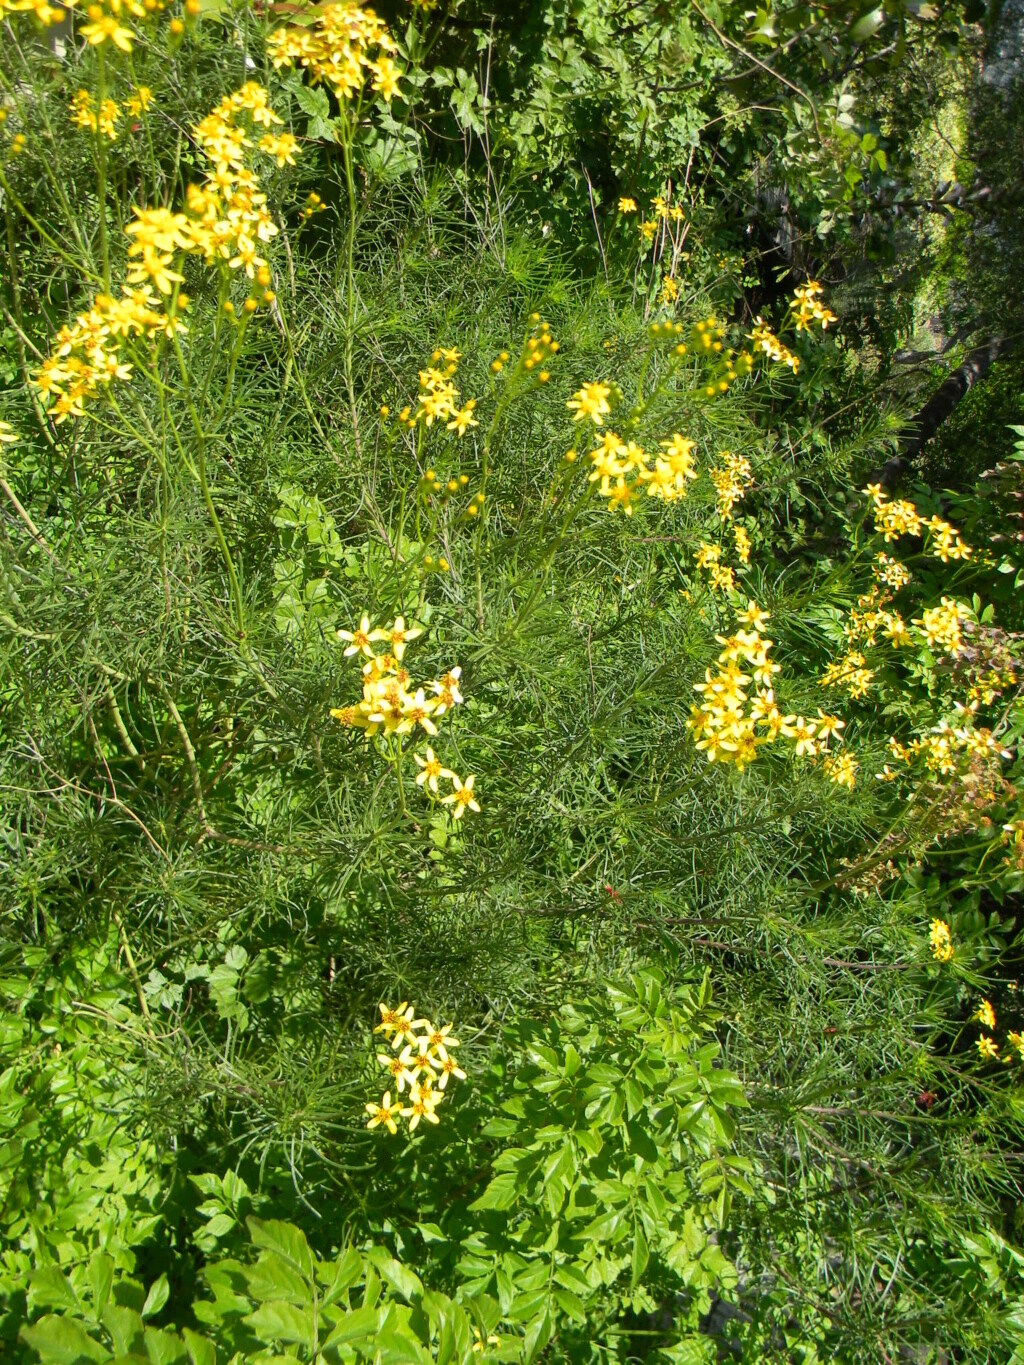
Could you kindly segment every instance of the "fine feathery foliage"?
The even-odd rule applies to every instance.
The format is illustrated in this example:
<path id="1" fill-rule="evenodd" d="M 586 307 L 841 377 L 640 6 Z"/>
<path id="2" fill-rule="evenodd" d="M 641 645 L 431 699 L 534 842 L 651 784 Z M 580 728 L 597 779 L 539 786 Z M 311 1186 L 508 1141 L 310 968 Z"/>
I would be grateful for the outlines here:
<path id="1" fill-rule="evenodd" d="M 540 68 L 523 70 L 524 27 L 486 36 L 475 8 L 239 5 L 105 0 L 87 8 L 0 0 L 0 187 L 6 224 L 0 442 L 0 779 L 3 795 L 0 1129 L 0 1350 L 14 1362 L 614 1361 L 1024 1359 L 1022 925 L 1024 806 L 1021 801 L 1020 458 L 995 466 L 967 493 L 895 487 L 884 470 L 903 417 L 872 388 L 873 359 L 844 334 L 843 298 L 807 273 L 769 291 L 715 202 L 712 155 L 701 181 L 665 170 L 691 133 L 631 104 L 600 186 L 568 169 L 566 111 L 539 116 L 557 35 L 550 25 Z M 800 113 L 795 99 L 778 138 L 821 217 L 834 216 L 885 157 Z M 713 51 L 696 78 L 717 84 L 744 19 L 694 8 L 690 21 Z M 601 62 L 561 70 L 606 101 L 615 10 L 578 23 Z M 443 64 L 473 29 L 505 105 Z M 446 91 L 467 142 L 454 162 L 435 103 Z M 548 136 L 551 216 L 538 212 L 537 159 Z M 833 143 L 846 149 L 838 187 L 820 169 Z M 877 31 L 855 24 L 829 60 Z M 648 71 L 630 28 L 622 61 Z"/>

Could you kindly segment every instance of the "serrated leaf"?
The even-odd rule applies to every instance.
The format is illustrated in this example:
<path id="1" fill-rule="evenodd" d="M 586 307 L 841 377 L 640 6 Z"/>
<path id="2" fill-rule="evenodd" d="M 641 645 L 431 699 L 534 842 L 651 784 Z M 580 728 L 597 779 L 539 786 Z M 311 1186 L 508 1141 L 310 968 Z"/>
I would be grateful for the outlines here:
<path id="1" fill-rule="evenodd" d="M 254 1245 L 276 1252 L 297 1271 L 310 1280 L 313 1274 L 313 1258 L 305 1236 L 300 1229 L 291 1224 L 277 1220 L 265 1220 L 249 1217 L 246 1221 Z"/>
<path id="2" fill-rule="evenodd" d="M 55 1315 L 47 1315 L 34 1324 L 20 1329 L 21 1339 L 37 1352 L 43 1365 L 80 1365 L 84 1361 L 105 1361 L 111 1359 L 110 1352 L 89 1336 L 79 1324 L 72 1319 Z"/>
<path id="3" fill-rule="evenodd" d="M 505 1210 L 511 1207 L 517 1196 L 517 1178 L 515 1172 L 502 1172 L 492 1179 L 482 1194 L 469 1208 L 474 1211 L 497 1210 Z"/>
<path id="4" fill-rule="evenodd" d="M 284 1301 L 273 1301 L 263 1304 L 243 1319 L 264 1342 L 278 1341 L 303 1345 L 308 1349 L 312 1349 L 314 1334 L 313 1314 L 311 1309 L 301 1309 Z"/>
<path id="5" fill-rule="evenodd" d="M 375 1339 L 377 1330 L 378 1313 L 376 1308 L 368 1305 L 348 1312 L 330 1333 L 323 1345 L 324 1350 L 344 1344 L 349 1344 L 365 1338 Z"/>

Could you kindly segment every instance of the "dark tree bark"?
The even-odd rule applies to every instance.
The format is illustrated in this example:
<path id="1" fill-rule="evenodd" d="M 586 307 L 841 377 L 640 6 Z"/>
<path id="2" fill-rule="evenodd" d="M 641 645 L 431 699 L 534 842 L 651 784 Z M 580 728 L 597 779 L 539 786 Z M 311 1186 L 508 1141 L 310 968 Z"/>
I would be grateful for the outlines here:
<path id="1" fill-rule="evenodd" d="M 935 434 L 969 390 L 981 380 L 995 362 L 1008 348 L 1007 340 L 998 336 L 973 349 L 960 366 L 949 375 L 910 421 L 900 439 L 899 450 L 877 474 L 877 479 L 887 488 L 893 488 L 919 453 Z"/>

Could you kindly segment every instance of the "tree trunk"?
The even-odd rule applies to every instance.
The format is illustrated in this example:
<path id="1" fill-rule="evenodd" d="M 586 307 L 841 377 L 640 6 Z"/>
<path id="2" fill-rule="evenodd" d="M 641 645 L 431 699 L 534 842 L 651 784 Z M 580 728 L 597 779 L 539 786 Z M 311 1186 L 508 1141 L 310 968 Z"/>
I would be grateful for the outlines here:
<path id="1" fill-rule="evenodd" d="M 972 350 L 961 365 L 949 375 L 908 424 L 901 438 L 899 452 L 887 462 L 878 476 L 883 485 L 891 489 L 906 471 L 908 466 L 931 439 L 969 390 L 982 379 L 1001 354 L 1008 348 L 1005 338 L 999 337 L 990 340 Z"/>

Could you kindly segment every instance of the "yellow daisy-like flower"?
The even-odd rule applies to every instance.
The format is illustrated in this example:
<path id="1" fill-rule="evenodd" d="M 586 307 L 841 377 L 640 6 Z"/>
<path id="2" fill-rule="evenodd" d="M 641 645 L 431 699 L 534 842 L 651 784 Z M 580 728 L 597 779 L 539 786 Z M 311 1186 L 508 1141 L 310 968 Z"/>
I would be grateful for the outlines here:
<path id="1" fill-rule="evenodd" d="M 455 1048 L 460 1046 L 459 1040 L 450 1035 L 454 1024 L 450 1023 L 440 1028 L 430 1025 L 425 1040 L 427 1048 L 438 1056 L 443 1063 L 448 1060 L 448 1048 Z"/>
<path id="2" fill-rule="evenodd" d="M 370 1117 L 366 1127 L 371 1130 L 383 1125 L 394 1136 L 397 1132 L 397 1125 L 395 1121 L 395 1115 L 401 1115 L 401 1110 L 392 1107 L 390 1090 L 384 1093 L 380 1106 L 369 1102 L 365 1106 L 365 1111 Z"/>
<path id="3" fill-rule="evenodd" d="M 394 657 L 399 661 L 403 660 L 406 644 L 424 634 L 420 627 L 406 628 L 404 617 L 398 616 L 389 630 L 383 632 L 383 637 L 390 642 Z"/>
<path id="4" fill-rule="evenodd" d="M 339 630 L 335 633 L 339 640 L 347 642 L 347 646 L 343 652 L 345 658 L 357 654 L 361 654 L 369 658 L 373 658 L 372 643 L 387 638 L 385 632 L 371 627 L 370 618 L 364 613 L 355 631 Z"/>
<path id="5" fill-rule="evenodd" d="M 459 1066 L 455 1058 L 448 1056 L 442 1063 L 440 1070 L 440 1078 L 438 1082 L 439 1089 L 444 1091 L 449 1080 L 453 1077 L 457 1079 L 466 1079 L 466 1074 Z"/>
<path id="6" fill-rule="evenodd" d="M 454 787 L 454 791 L 442 799 L 442 804 L 455 806 L 452 812 L 453 819 L 457 821 L 462 818 L 467 809 L 479 814 L 481 809 L 475 798 L 474 787 L 475 777 L 471 774 L 463 782 L 456 774 L 452 773 L 451 778 Z"/>
<path id="7" fill-rule="evenodd" d="M 983 999 L 975 1013 L 973 1019 L 990 1029 L 996 1028 L 996 1016 L 992 1005 L 989 1000 Z"/>
<path id="8" fill-rule="evenodd" d="M 389 1037 L 401 1030 L 404 1031 L 404 1027 L 413 1018 L 414 1010 L 406 1001 L 402 1001 L 400 1005 L 393 1009 L 382 1002 L 378 1006 L 381 1016 L 381 1023 L 374 1028 L 374 1033 L 383 1033 Z"/>
<path id="9" fill-rule="evenodd" d="M 636 201 L 631 197 L 623 196 L 618 199 L 618 208 L 619 212 L 625 214 L 638 212 L 638 207 Z"/>
<path id="10" fill-rule="evenodd" d="M 977 1041 L 977 1045 L 980 1057 L 984 1060 L 994 1060 L 998 1059 L 999 1048 L 992 1038 L 982 1034 Z"/>
<path id="11" fill-rule="evenodd" d="M 114 16 L 102 14 L 80 30 L 90 45 L 99 46 L 109 41 L 120 50 L 131 54 L 134 38 L 132 31 L 121 26 Z"/>
<path id="12" fill-rule="evenodd" d="M 600 383 L 586 383 L 567 402 L 567 407 L 574 412 L 574 422 L 589 419 L 598 427 L 602 426 L 604 418 L 611 410 L 608 400 L 611 394 L 610 386 Z"/>
<path id="13" fill-rule="evenodd" d="M 433 794 L 438 795 L 438 779 L 454 777 L 452 772 L 443 766 L 431 747 L 427 746 L 424 757 L 414 753 L 414 759 L 421 770 L 417 775 L 415 780 L 416 784 L 422 786 L 426 785 Z"/>
<path id="14" fill-rule="evenodd" d="M 439 1123 L 435 1111 L 435 1107 L 442 1097 L 433 1091 L 432 1087 L 415 1084 L 410 1089 L 410 1105 L 403 1108 L 401 1112 L 402 1116 L 408 1119 L 410 1131 L 414 1131 L 422 1119 L 435 1125 Z"/>
<path id="15" fill-rule="evenodd" d="M 402 1094 L 406 1086 L 412 1087 L 415 1083 L 416 1077 L 415 1069 L 410 1065 L 411 1058 L 410 1053 L 411 1049 L 407 1046 L 401 1053 L 393 1056 L 382 1053 L 377 1055 L 377 1062 L 388 1071 L 392 1079 L 392 1083 L 396 1085 L 398 1093 Z"/>

